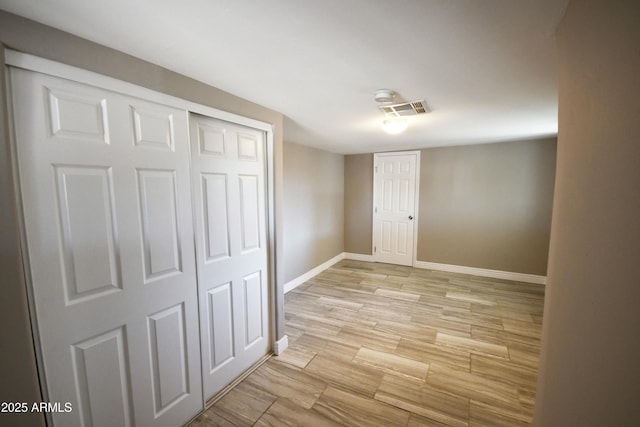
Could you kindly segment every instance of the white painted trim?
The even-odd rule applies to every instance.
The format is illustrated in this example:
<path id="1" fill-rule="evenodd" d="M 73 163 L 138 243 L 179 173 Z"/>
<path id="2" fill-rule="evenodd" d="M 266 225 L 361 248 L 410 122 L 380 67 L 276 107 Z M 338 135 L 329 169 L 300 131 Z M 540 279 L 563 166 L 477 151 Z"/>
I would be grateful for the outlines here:
<path id="1" fill-rule="evenodd" d="M 344 252 L 344 259 L 360 261 L 371 262 L 375 262 L 374 260 L 374 256 L 371 254 L 362 254 Z"/>
<path id="2" fill-rule="evenodd" d="M 270 332 L 272 339 L 277 337 L 278 323 L 278 294 L 276 252 L 276 239 L 275 214 L 276 210 L 275 201 L 275 157 L 274 153 L 275 147 L 273 129 L 266 131 L 266 168 L 265 172 L 267 189 L 266 194 L 268 211 L 267 216 L 268 271 L 269 278 L 270 302 L 269 306 L 271 315 L 270 316 L 271 321 Z M 285 335 L 279 340 L 274 342 L 272 349 L 274 353 L 279 354 L 277 346 L 280 340 L 284 339 L 285 345 L 282 351 L 287 347 L 287 336 Z"/>
<path id="3" fill-rule="evenodd" d="M 435 270 L 442 271 L 465 274 L 494 278 L 525 282 L 537 284 L 546 285 L 546 276 L 496 270 L 487 269 L 455 265 L 437 263 L 422 261 L 415 261 L 414 266 L 416 268 Z"/>
<path id="4" fill-rule="evenodd" d="M 5 49 L 5 64 L 11 66 L 71 80 L 77 82 L 100 87 L 116 93 L 139 98 L 195 113 L 265 131 L 273 131 L 272 124 L 245 117 L 176 97 L 98 73 L 17 51 Z"/>
<path id="5" fill-rule="evenodd" d="M 312 278 L 323 271 L 329 268 L 335 264 L 343 259 L 345 254 L 343 252 L 320 265 L 290 281 L 285 284 L 284 288 L 284 292 L 287 293 L 308 280 Z"/>
<path id="6" fill-rule="evenodd" d="M 288 337 L 289 336 L 285 335 L 283 337 L 273 343 L 273 351 L 276 356 L 282 354 L 282 352 L 288 348 Z"/>
<path id="7" fill-rule="evenodd" d="M 420 208 L 419 204 L 420 198 L 420 190 L 421 172 L 420 168 L 421 162 L 421 151 L 415 151 L 416 155 L 415 183 L 414 208 L 413 218 L 414 223 L 413 250 L 412 262 L 414 265 L 417 260 L 418 232 L 419 234 L 419 214 Z"/>

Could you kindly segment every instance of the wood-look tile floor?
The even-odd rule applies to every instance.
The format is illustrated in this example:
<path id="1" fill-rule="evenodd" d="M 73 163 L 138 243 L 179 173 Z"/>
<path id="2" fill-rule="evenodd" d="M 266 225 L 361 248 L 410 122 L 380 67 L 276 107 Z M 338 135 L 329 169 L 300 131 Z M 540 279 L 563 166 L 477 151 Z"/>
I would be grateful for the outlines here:
<path id="1" fill-rule="evenodd" d="M 210 426 L 331 426 L 518 426 L 530 424 L 534 405 L 544 294 L 544 286 L 384 264 L 344 260 L 285 295 L 286 330 L 290 347 L 279 356 L 273 357 L 250 375 L 189 426 L 193 427 Z"/>

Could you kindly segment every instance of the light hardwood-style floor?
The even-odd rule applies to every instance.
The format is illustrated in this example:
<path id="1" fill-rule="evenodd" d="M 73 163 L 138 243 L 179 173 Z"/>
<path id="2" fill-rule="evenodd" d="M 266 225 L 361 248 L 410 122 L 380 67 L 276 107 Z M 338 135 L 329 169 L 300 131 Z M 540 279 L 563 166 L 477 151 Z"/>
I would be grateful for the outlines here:
<path id="1" fill-rule="evenodd" d="M 289 338 L 289 349 L 267 361 L 189 426 L 333 426 L 522 426 L 530 424 L 534 405 L 544 296 L 544 286 L 384 264 L 344 260 L 285 295 L 286 331 Z"/>

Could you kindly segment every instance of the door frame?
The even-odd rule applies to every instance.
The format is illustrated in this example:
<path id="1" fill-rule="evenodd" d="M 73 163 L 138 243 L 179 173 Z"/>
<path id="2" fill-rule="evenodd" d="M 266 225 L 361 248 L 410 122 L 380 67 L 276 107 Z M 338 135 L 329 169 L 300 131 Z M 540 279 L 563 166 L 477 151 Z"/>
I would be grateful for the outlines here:
<path id="1" fill-rule="evenodd" d="M 388 157 L 400 155 L 416 155 L 415 182 L 414 207 L 414 220 L 413 234 L 412 238 L 413 254 L 411 262 L 411 266 L 415 266 L 417 261 L 417 250 L 419 215 L 419 202 L 420 176 L 421 150 L 412 150 L 410 151 L 384 152 L 380 153 L 374 153 L 373 162 L 373 178 L 372 205 L 371 209 L 372 217 L 372 241 L 371 245 L 372 255 L 372 260 L 375 262 L 379 262 L 377 253 L 374 249 L 376 245 L 376 232 L 374 219 L 378 189 L 376 183 L 376 160 L 380 157 Z"/>
<path id="2" fill-rule="evenodd" d="M 42 351 L 36 315 L 33 285 L 30 273 L 30 260 L 28 256 L 23 204 L 21 196 L 13 112 L 11 76 L 11 68 L 18 68 L 69 80 L 103 89 L 120 94 L 134 97 L 183 110 L 188 120 L 191 113 L 194 113 L 256 129 L 265 133 L 266 216 L 267 260 L 268 275 L 269 339 L 272 350 L 286 349 L 286 334 L 279 340 L 285 343 L 284 349 L 277 339 L 278 321 L 277 303 L 278 299 L 276 238 L 275 151 L 274 124 L 268 123 L 193 102 L 98 73 L 14 50 L 4 49 L 6 81 L 1 82 L 7 89 L 7 108 L 10 158 L 12 170 L 13 187 L 19 226 L 19 240 L 27 298 L 40 390 L 43 401 L 49 401 L 48 388 L 42 360 Z M 53 423 L 50 415 L 45 414 L 47 424 Z M 192 140 L 189 135 L 189 147 Z M 203 399 L 203 409 L 206 403 Z"/>

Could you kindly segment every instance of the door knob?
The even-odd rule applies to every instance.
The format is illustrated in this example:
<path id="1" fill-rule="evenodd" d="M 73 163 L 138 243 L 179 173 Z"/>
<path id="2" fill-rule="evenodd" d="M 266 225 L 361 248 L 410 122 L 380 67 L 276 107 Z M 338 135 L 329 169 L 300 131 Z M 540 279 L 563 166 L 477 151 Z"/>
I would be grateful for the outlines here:
<path id="1" fill-rule="evenodd" d="M 408 218 L 410 220 L 414 219 L 412 218 L 414 217 L 410 215 Z"/>

